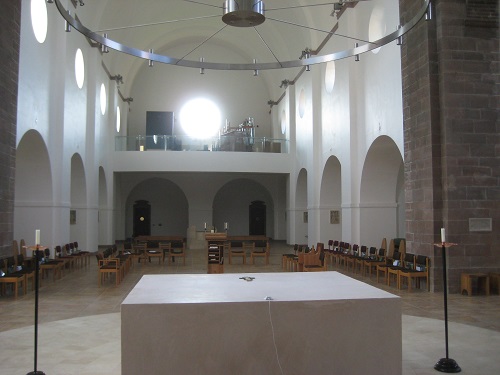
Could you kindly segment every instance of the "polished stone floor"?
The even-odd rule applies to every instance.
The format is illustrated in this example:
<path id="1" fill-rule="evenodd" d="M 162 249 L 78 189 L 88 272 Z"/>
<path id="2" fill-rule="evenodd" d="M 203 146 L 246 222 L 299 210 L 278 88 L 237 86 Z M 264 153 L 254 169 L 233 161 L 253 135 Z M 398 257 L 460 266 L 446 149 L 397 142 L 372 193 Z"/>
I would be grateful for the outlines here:
<path id="1" fill-rule="evenodd" d="M 144 274 L 182 273 L 206 273 L 205 255 L 202 250 L 189 250 L 185 265 L 177 261 L 174 265 L 160 264 L 155 260 L 150 263 L 136 265 L 129 271 L 120 285 L 116 288 L 113 278 L 98 288 L 96 262 L 94 258 L 88 267 L 72 270 L 59 280 L 45 279 L 39 293 L 38 368 L 48 375 L 80 374 L 85 375 L 109 375 L 121 373 L 120 304 L 129 292 Z M 449 317 L 449 356 L 458 362 L 463 374 L 482 375 L 500 374 L 498 351 L 500 347 L 500 295 L 470 297 L 453 294 L 448 297 Z M 403 359 L 403 375 L 437 374 L 432 366 L 445 355 L 443 293 L 430 293 L 420 290 L 410 292 L 376 283 L 375 279 L 353 274 L 331 266 L 332 271 L 338 271 L 402 297 Z M 16 299 L 10 294 L 0 297 L 0 373 L 9 375 L 26 374 L 34 369 L 34 292 L 28 292 L 27 296 L 21 295 Z M 274 242 L 272 248 L 269 266 L 263 265 L 263 259 L 257 259 L 256 265 L 242 265 L 241 258 L 236 259 L 233 265 L 225 264 L 224 271 L 228 273 L 281 272 L 281 254 L 291 251 L 284 243 Z"/>

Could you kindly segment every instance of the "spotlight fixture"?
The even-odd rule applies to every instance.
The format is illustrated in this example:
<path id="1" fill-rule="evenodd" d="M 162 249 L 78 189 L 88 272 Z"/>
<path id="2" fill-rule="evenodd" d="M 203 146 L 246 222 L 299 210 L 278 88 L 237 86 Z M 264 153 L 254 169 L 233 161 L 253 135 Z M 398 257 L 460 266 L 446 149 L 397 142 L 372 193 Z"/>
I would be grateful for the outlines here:
<path id="1" fill-rule="evenodd" d="M 109 49 L 106 45 L 102 44 L 101 45 L 101 52 L 104 53 L 109 53 Z M 103 36 L 106 40 L 108 36 L 105 32 L 105 34 L 103 34 Z"/>
<path id="2" fill-rule="evenodd" d="M 55 1 L 53 0 L 46 0 L 46 3 L 52 3 Z"/>
<path id="3" fill-rule="evenodd" d="M 253 76 L 257 76 L 259 75 L 259 71 L 258 69 L 254 69 L 253 74 Z M 257 63 L 257 59 L 253 59 L 253 63 L 255 64 Z"/>
<path id="4" fill-rule="evenodd" d="M 150 59 L 149 61 L 148 59 L 148 65 L 149 67 L 153 67 L 154 63 L 154 61 Z M 153 49 L 149 49 L 149 53 L 151 54 L 153 53 Z"/>
<path id="5" fill-rule="evenodd" d="M 264 14 L 265 12 L 263 1 L 247 0 L 225 0 L 223 7 L 223 12 L 222 21 L 229 26 L 242 27 L 253 27 L 262 24 L 266 19 Z"/>
<path id="6" fill-rule="evenodd" d="M 397 39 L 397 43 L 395 44 L 399 45 L 402 45 L 403 43 L 403 38 L 404 37 L 400 36 Z M 399 31 L 401 29 L 401 25 L 398 25 L 397 30 Z"/>
<path id="7" fill-rule="evenodd" d="M 359 54 L 356 54 L 355 56 L 355 60 L 356 62 L 360 61 Z M 359 45 L 359 43 L 355 43 L 355 47 L 356 49 Z"/>
<path id="8" fill-rule="evenodd" d="M 70 32 L 71 30 L 71 26 L 67 20 L 65 22 L 65 30 L 66 32 Z M 68 16 L 71 16 L 71 12 L 68 10 L 67 12 Z"/>
<path id="9" fill-rule="evenodd" d="M 300 60 L 305 59 L 309 59 L 311 56 L 311 52 L 312 52 L 309 48 L 305 48 L 307 49 L 303 50 L 301 56 L 299 58 Z M 306 65 L 306 71 L 310 71 L 310 64 Z"/>
<path id="10" fill-rule="evenodd" d="M 204 68 L 200 68 L 200 74 L 204 74 Z M 204 62 L 204 58 L 202 56 L 200 59 L 201 64 L 202 63 Z"/>

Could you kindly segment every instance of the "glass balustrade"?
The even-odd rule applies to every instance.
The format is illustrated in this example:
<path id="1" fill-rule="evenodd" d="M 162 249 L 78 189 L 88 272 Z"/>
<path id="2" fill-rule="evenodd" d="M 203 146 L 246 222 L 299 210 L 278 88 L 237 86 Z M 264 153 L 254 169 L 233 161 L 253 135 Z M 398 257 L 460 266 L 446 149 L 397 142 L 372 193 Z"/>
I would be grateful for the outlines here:
<path id="1" fill-rule="evenodd" d="M 263 137 L 235 136 L 224 136 L 207 139 L 198 139 L 187 136 L 174 136 L 162 135 L 146 136 L 140 135 L 138 136 L 119 136 L 115 137 L 115 151 L 185 151 L 252 152 L 281 153 L 288 153 L 289 140 Z"/>

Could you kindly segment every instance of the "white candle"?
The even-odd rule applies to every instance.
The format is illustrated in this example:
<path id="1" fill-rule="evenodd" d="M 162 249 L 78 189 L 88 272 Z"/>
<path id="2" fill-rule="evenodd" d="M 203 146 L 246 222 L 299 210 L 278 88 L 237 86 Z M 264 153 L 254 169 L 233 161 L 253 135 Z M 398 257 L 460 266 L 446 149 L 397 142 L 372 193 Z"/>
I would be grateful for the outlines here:
<path id="1" fill-rule="evenodd" d="M 205 221 L 204 226 L 205 231 L 207 228 L 207 224 Z"/>
<path id="2" fill-rule="evenodd" d="M 445 240 L 445 228 L 441 228 L 441 242 L 443 243 L 447 242 Z"/>
<path id="3" fill-rule="evenodd" d="M 39 245 L 40 243 L 40 231 L 38 228 L 35 232 L 35 245 Z"/>
<path id="4" fill-rule="evenodd" d="M 228 223 L 226 221 L 224 224 L 224 227 L 227 231 L 228 227 Z"/>

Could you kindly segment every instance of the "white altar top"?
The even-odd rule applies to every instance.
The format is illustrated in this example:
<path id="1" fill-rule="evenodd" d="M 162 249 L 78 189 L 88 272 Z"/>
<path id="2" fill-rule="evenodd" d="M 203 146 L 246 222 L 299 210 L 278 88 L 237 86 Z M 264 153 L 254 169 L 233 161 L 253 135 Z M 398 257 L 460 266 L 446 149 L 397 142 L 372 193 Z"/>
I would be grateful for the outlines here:
<path id="1" fill-rule="evenodd" d="M 310 301 L 377 298 L 400 298 L 394 295 L 343 275 L 337 272 L 307 272 L 291 273 L 208 274 L 151 275 L 144 275 L 122 304 L 174 304 L 199 303 L 252 302 L 265 301 L 266 297 L 270 297 L 275 301 Z M 247 281 L 241 278 L 246 278 L 252 281 Z"/>

